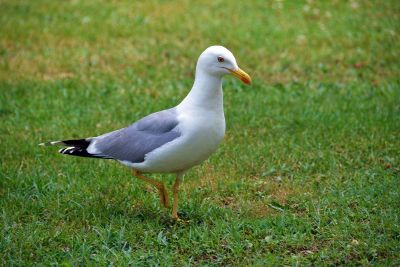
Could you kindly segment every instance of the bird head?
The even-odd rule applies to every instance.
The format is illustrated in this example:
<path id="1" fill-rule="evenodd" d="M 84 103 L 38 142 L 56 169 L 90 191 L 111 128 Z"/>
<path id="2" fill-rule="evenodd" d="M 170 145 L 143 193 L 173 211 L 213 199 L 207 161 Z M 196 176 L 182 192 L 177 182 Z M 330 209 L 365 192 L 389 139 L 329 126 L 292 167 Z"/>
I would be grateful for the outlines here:
<path id="1" fill-rule="evenodd" d="M 222 46 L 211 46 L 206 49 L 200 56 L 197 63 L 197 70 L 206 72 L 211 75 L 219 77 L 229 74 L 239 79 L 246 84 L 251 84 L 251 77 L 244 71 L 239 68 L 235 58 L 233 54 L 229 50 Z"/>

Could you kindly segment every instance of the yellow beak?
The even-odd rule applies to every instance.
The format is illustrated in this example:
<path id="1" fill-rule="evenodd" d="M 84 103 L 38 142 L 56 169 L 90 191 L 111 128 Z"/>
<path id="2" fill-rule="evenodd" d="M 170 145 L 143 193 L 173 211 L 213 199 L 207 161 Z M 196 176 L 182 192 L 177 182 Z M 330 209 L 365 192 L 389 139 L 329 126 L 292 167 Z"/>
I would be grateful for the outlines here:
<path id="1" fill-rule="evenodd" d="M 239 79 L 243 82 L 248 85 L 251 84 L 251 78 L 246 72 L 239 68 L 236 70 L 228 69 L 232 75 Z"/>

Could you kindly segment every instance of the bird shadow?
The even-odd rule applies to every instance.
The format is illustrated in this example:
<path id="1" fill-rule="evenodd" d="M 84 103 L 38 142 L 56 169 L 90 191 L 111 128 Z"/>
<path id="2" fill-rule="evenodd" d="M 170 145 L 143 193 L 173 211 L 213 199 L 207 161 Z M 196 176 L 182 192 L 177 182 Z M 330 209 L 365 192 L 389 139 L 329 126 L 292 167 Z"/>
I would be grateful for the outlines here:
<path id="1" fill-rule="evenodd" d="M 88 205 L 86 210 L 95 218 L 108 221 L 113 218 L 118 217 L 123 218 L 127 221 L 132 223 L 136 222 L 146 224 L 152 224 L 157 223 L 164 227 L 184 227 L 190 225 L 198 225 L 212 223 L 209 218 L 211 217 L 220 215 L 213 211 L 213 216 L 208 212 L 195 205 L 183 205 L 178 212 L 179 220 L 173 219 L 171 216 L 171 208 L 164 208 L 160 207 L 158 202 L 150 204 L 149 201 L 145 201 L 142 199 L 116 197 L 112 197 L 115 192 L 108 193 L 106 194 L 99 194 L 98 197 L 89 202 L 85 203 Z"/>

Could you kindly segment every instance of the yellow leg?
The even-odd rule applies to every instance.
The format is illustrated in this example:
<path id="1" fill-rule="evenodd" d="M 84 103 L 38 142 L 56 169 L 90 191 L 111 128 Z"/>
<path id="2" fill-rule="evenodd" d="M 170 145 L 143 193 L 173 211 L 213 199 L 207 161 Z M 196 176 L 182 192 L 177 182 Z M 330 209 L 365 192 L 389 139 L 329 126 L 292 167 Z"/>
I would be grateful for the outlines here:
<path id="1" fill-rule="evenodd" d="M 158 190 L 160 195 L 160 199 L 162 204 L 165 208 L 168 208 L 169 206 L 169 201 L 168 194 L 163 183 L 156 181 L 146 177 L 143 175 L 138 171 L 134 169 L 132 169 L 132 175 L 143 181 L 151 184 L 155 186 Z"/>
<path id="2" fill-rule="evenodd" d="M 178 173 L 173 187 L 173 192 L 174 198 L 173 202 L 172 217 L 174 219 L 178 219 L 177 209 L 178 205 L 178 196 L 179 186 L 181 182 L 183 175 Z"/>

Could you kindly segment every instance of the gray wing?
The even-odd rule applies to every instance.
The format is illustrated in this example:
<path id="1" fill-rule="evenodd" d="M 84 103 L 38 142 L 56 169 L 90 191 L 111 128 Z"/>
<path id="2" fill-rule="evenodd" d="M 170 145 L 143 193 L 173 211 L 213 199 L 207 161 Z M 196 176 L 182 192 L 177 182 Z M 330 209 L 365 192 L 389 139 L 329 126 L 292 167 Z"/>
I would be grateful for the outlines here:
<path id="1" fill-rule="evenodd" d="M 146 154 L 163 145 L 177 138 L 181 135 L 176 129 L 178 122 L 176 109 L 172 108 L 151 114 L 145 117 L 128 127 L 106 134 L 94 138 L 94 148 L 103 155 L 119 160 L 125 160 L 134 163 L 138 163 L 143 162 Z"/>

